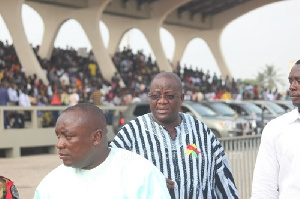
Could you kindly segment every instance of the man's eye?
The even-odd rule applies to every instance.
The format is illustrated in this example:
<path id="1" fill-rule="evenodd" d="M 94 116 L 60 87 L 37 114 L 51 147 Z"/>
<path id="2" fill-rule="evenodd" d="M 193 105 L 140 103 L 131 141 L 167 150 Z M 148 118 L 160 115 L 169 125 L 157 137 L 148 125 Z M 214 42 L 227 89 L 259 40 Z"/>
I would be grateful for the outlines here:
<path id="1" fill-rule="evenodd" d="M 156 100 L 160 98 L 160 95 L 152 95 L 149 97 L 153 100 Z"/>
<path id="2" fill-rule="evenodd" d="M 165 97 L 167 100 L 171 100 L 175 98 L 175 95 L 165 95 Z"/>
<path id="3" fill-rule="evenodd" d="M 72 138 L 72 136 L 68 135 L 67 135 L 64 137 L 68 140 Z"/>
<path id="4" fill-rule="evenodd" d="M 296 78 L 294 79 L 290 78 L 288 79 L 290 84 L 292 84 L 295 80 L 299 85 L 300 81 L 300 78 Z"/>

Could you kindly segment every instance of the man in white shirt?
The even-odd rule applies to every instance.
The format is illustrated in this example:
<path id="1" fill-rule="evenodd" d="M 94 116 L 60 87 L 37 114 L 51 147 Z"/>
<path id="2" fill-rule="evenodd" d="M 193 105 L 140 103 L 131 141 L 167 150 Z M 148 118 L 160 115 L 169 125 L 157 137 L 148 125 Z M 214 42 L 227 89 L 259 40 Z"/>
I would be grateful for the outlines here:
<path id="1" fill-rule="evenodd" d="M 106 122 L 104 114 L 98 107 L 91 104 L 85 104 L 81 103 L 67 108 L 59 117 L 56 124 L 55 131 L 58 140 L 56 147 L 58 148 L 59 158 L 63 160 L 63 164 L 59 166 L 48 174 L 41 182 L 38 186 L 35 193 L 34 199 L 66 199 L 70 198 L 75 199 L 91 198 L 95 199 L 99 198 L 120 199 L 126 198 L 135 199 L 153 199 L 170 199 L 164 176 L 154 165 L 140 156 L 131 152 L 121 149 L 111 149 L 108 147 Z"/>
<path id="2" fill-rule="evenodd" d="M 17 88 L 16 84 L 13 83 L 8 89 L 7 91 L 8 91 L 9 98 L 11 103 L 14 105 L 18 105 L 19 99 L 18 93 L 17 92 Z"/>
<path id="3" fill-rule="evenodd" d="M 32 106 L 31 105 L 29 97 L 27 93 L 27 91 L 23 92 L 20 92 L 19 99 L 19 106 L 28 107 Z"/>
<path id="4" fill-rule="evenodd" d="M 299 181 L 300 177 L 300 171 L 299 167 L 300 163 L 299 142 L 300 138 L 300 60 L 298 60 L 291 70 L 289 77 L 290 87 L 289 87 L 291 99 L 296 109 L 277 118 L 269 122 L 264 129 L 262 133 L 261 143 L 256 161 L 254 172 L 252 187 L 252 195 L 251 199 L 263 199 L 278 198 L 287 199 L 299 198 L 300 192 L 300 185 Z"/>
<path id="5" fill-rule="evenodd" d="M 69 106 L 72 106 L 78 104 L 78 103 L 80 99 L 78 92 L 77 94 L 77 89 L 75 88 L 73 88 L 73 90 L 72 94 L 69 95 Z"/>

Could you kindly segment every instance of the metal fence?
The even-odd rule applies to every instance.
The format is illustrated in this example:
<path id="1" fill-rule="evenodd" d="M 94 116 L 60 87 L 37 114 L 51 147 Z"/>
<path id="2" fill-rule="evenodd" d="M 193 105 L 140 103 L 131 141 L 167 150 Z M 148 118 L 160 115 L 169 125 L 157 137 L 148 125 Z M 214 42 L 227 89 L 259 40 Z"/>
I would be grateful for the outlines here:
<path id="1" fill-rule="evenodd" d="M 253 172 L 261 138 L 261 135 L 251 135 L 247 136 L 240 137 L 224 138 L 219 139 L 222 145 L 229 160 L 230 166 L 231 166 L 236 185 L 238 189 L 240 198 L 243 199 L 249 199 L 251 195 L 251 188 L 252 182 Z"/>

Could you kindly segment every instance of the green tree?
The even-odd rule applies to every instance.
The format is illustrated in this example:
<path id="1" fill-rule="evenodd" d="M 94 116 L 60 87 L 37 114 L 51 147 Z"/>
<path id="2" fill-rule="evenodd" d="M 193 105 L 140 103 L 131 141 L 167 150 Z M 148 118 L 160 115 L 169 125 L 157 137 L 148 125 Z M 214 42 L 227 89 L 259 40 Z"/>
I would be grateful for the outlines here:
<path id="1" fill-rule="evenodd" d="M 284 84 L 284 82 L 282 78 L 282 74 L 279 74 L 277 69 L 272 65 L 266 65 L 263 71 L 258 73 L 257 78 L 256 76 L 257 85 L 262 86 L 267 89 L 270 90 L 274 90 L 276 87 L 277 89 L 279 85 L 283 86 Z"/>

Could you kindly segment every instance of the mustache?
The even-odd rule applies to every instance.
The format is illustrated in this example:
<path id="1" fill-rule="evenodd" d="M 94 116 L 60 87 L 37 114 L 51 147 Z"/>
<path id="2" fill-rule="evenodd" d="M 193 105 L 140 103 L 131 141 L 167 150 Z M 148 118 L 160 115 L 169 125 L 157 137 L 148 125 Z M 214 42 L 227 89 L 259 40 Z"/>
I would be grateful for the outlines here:
<path id="1" fill-rule="evenodd" d="M 290 94 L 290 97 L 300 97 L 300 94 Z"/>

